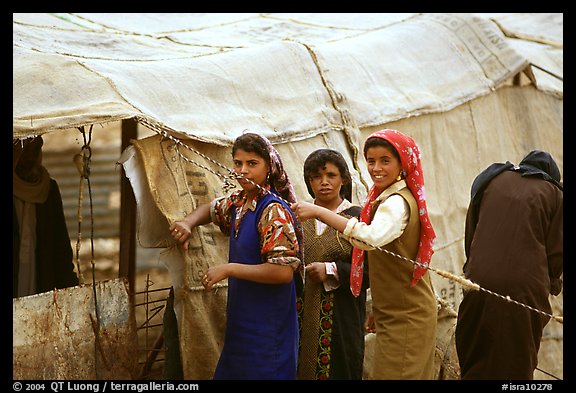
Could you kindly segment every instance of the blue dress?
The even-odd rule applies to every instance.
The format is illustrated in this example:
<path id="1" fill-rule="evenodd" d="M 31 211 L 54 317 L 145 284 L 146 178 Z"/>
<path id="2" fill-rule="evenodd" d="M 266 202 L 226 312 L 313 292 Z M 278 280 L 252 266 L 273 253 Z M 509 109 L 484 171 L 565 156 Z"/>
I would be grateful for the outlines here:
<path id="1" fill-rule="evenodd" d="M 230 277 L 228 281 L 227 322 L 223 349 L 216 368 L 214 379 L 227 380 L 281 380 L 296 379 L 298 344 L 298 324 L 296 306 L 296 294 L 294 280 L 287 284 L 264 284 Z M 236 237 L 234 231 L 235 224 L 231 226 L 229 257 L 229 261 L 253 265 L 262 263 L 261 257 L 258 225 L 262 212 L 267 205 L 274 201 L 282 203 L 287 210 L 292 212 L 285 203 L 274 195 L 266 194 L 259 200 L 255 211 L 246 211 Z M 234 208 L 232 223 L 236 220 Z"/>

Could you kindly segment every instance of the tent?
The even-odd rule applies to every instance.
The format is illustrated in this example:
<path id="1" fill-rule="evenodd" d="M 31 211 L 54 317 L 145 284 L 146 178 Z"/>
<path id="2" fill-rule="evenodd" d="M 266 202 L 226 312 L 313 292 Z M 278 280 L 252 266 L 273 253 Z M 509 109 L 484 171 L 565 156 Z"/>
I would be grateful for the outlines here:
<path id="1" fill-rule="evenodd" d="M 395 128 L 412 136 L 421 148 L 429 210 L 438 238 L 431 266 L 459 276 L 464 259 L 463 242 L 464 221 L 472 179 L 491 162 L 518 161 L 531 149 L 549 150 L 563 171 L 563 14 L 438 14 L 432 13 L 362 14 L 336 13 L 94 14 L 13 14 L 13 138 L 17 139 L 85 126 L 131 120 L 157 134 L 151 137 L 126 141 L 121 161 L 137 205 L 137 223 L 126 232 L 136 233 L 141 246 L 165 249 L 161 255 L 172 276 L 185 378 L 208 379 L 215 365 L 221 344 L 226 286 L 212 293 L 201 292 L 199 279 L 206 267 L 226 261 L 227 243 L 223 235 L 211 227 L 201 228 L 188 255 L 175 248 L 167 231 L 169 223 L 228 190 L 222 187 L 230 160 L 230 144 L 245 128 L 264 134 L 274 143 L 285 161 L 299 198 L 309 199 L 301 174 L 303 161 L 310 152 L 321 147 L 336 148 L 346 156 L 353 171 L 354 202 L 361 203 L 371 182 L 360 152 L 363 140 L 378 128 Z M 542 374 L 536 378 L 562 377 L 563 325 L 553 321 L 547 326 L 540 353 Z M 432 278 L 439 300 L 456 310 L 462 296 L 459 284 L 433 273 Z M 551 300 L 555 314 L 562 314 L 562 295 Z M 440 364 L 449 354 L 450 339 L 438 355 Z"/>

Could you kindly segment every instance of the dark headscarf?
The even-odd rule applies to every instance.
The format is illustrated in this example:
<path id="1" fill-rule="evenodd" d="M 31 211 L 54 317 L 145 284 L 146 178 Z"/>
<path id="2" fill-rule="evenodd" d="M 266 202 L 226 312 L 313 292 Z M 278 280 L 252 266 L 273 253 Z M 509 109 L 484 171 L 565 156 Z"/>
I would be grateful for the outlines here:
<path id="1" fill-rule="evenodd" d="M 532 150 L 524 157 L 517 167 L 507 160 L 506 163 L 495 163 L 490 165 L 475 178 L 471 188 L 471 204 L 473 209 L 477 210 L 479 206 L 485 189 L 491 180 L 498 175 L 506 170 L 510 170 L 518 172 L 523 176 L 532 176 L 539 177 L 554 184 L 561 189 L 564 189 L 560 182 L 560 172 L 558 167 L 551 155 L 545 151 L 537 150 Z"/>
<path id="2" fill-rule="evenodd" d="M 522 172 L 522 176 L 535 176 L 540 177 L 545 180 L 551 182 L 561 189 L 563 188 L 560 182 L 561 177 L 559 168 L 550 154 L 544 151 L 538 150 L 533 150 L 520 162 L 519 167 L 520 167 L 519 171 Z"/>

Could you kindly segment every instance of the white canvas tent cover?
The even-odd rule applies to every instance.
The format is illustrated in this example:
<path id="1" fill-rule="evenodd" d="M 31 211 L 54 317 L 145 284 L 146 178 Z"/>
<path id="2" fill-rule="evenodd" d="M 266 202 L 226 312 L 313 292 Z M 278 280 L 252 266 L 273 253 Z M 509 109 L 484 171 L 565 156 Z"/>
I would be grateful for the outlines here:
<path id="1" fill-rule="evenodd" d="M 562 73 L 561 57 L 558 65 L 558 48 L 529 38 L 520 41 L 537 45 L 533 60 L 514 51 L 511 39 L 506 39 L 497 25 L 485 16 L 460 14 L 116 14 L 14 14 L 13 120 L 15 138 L 54 130 L 135 117 L 163 129 L 209 143 L 227 144 L 247 126 L 277 142 L 308 138 L 320 133 L 349 126 L 366 127 L 424 113 L 441 112 L 493 90 L 532 61 L 558 74 Z M 545 20 L 549 29 L 537 31 L 537 38 L 550 32 L 548 41 L 561 42 L 561 24 L 558 32 L 558 14 L 505 14 L 498 19 L 521 37 L 531 37 L 535 20 Z M 547 91 L 561 92 L 563 88 L 542 73 L 537 82 Z"/>
<path id="2" fill-rule="evenodd" d="M 354 202 L 362 202 L 370 180 L 358 150 L 369 133 L 383 127 L 400 129 L 419 142 L 424 167 L 429 211 L 438 237 L 432 265 L 458 275 L 464 262 L 463 239 L 464 218 L 473 178 L 491 162 L 518 161 L 531 149 L 548 150 L 563 170 L 563 89 L 563 14 L 223 14 L 14 14 L 13 138 L 21 138 L 79 126 L 132 118 L 155 131 L 179 138 L 186 144 L 176 151 L 171 140 L 159 136 L 136 141 L 122 159 L 138 201 L 138 239 L 144 247 L 166 247 L 163 258 L 170 270 L 176 293 L 185 378 L 210 378 L 221 343 L 225 289 L 208 294 L 198 289 L 200 273 L 210 265 L 226 262 L 227 240 L 211 226 L 199 228 L 191 251 L 185 255 L 175 248 L 165 228 L 199 204 L 223 194 L 219 177 L 185 160 L 182 156 L 222 172 L 211 160 L 229 166 L 231 141 L 246 128 L 266 135 L 277 147 L 285 161 L 299 198 L 309 199 L 301 174 L 303 160 L 316 147 L 333 147 L 344 153 L 352 169 L 355 189 Z M 541 366 L 546 370 L 562 377 L 562 324 L 551 322 L 541 350 Z M 437 295 L 457 307 L 461 298 L 460 286 L 433 275 Z M 562 297 L 552 299 L 555 314 L 562 313 Z M 449 340 L 445 349 L 436 355 L 440 363 L 447 361 Z M 183 147 L 193 148 L 209 157 L 210 161 Z"/>

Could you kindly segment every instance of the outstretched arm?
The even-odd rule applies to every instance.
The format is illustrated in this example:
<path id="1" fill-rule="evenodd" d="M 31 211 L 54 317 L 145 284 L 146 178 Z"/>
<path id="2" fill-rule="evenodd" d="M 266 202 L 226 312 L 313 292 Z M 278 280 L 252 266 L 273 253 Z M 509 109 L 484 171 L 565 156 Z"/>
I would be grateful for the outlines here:
<path id="1" fill-rule="evenodd" d="M 212 289 L 213 285 L 224 279 L 231 277 L 267 284 L 283 284 L 291 282 L 293 278 L 294 269 L 289 265 L 283 265 L 265 262 L 260 264 L 252 265 L 237 263 L 229 263 L 210 267 L 203 279 L 203 285 L 208 290 Z"/>
<path id="2" fill-rule="evenodd" d="M 292 209 L 299 219 L 304 221 L 312 218 L 318 219 L 328 225 L 340 232 L 343 233 L 349 219 L 321 206 L 307 202 L 299 202 L 291 205 Z"/>

